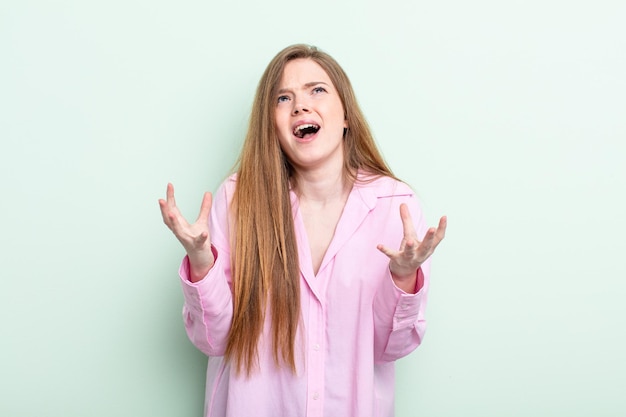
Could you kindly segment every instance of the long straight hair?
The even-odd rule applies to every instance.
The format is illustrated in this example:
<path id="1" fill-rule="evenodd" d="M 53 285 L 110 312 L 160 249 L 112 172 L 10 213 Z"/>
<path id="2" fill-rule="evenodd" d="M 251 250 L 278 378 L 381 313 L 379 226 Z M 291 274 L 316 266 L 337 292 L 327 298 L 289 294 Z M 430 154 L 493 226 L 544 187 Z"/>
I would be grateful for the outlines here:
<path id="1" fill-rule="evenodd" d="M 290 196 L 290 186 L 295 187 L 294 167 L 280 148 L 275 125 L 275 112 L 279 85 L 286 63 L 296 59 L 311 59 L 325 70 L 339 94 L 348 126 L 344 134 L 344 176 L 355 182 L 359 169 L 372 179 L 379 176 L 393 176 L 377 148 L 367 123 L 359 107 L 349 79 L 341 67 L 331 56 L 309 45 L 291 45 L 278 53 L 269 64 L 259 82 L 253 103 L 248 130 L 238 162 L 236 188 L 233 199 L 232 210 L 234 228 L 232 260 L 234 303 L 234 313 L 225 356 L 229 361 L 233 361 L 236 371 L 250 375 L 258 366 L 258 343 L 264 327 L 267 306 L 271 320 L 271 327 L 273 358 L 276 366 L 286 366 L 296 373 L 295 343 L 300 317 L 300 279 L 298 255 Z"/>

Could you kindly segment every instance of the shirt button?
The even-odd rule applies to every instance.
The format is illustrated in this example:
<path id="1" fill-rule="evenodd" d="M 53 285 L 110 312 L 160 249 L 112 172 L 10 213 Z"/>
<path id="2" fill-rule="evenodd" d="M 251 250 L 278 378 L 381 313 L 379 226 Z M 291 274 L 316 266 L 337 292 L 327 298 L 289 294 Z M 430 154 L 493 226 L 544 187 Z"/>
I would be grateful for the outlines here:
<path id="1" fill-rule="evenodd" d="M 313 395 L 313 399 L 315 400 L 319 399 L 319 393 L 317 392 L 316 391 Z"/>
<path id="2" fill-rule="evenodd" d="M 313 348 L 315 351 L 319 351 L 320 347 L 320 346 L 319 344 L 315 344 L 313 347 Z"/>

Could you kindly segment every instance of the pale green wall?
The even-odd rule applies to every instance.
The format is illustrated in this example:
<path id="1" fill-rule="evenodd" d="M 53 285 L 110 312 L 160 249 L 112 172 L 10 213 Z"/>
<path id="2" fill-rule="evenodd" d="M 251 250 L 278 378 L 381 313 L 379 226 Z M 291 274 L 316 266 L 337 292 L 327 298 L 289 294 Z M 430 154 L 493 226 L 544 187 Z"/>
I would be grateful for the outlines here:
<path id="1" fill-rule="evenodd" d="M 242 2 L 103 0 L 89 1 L 3 0 L 0 4 L 0 218 L 2 223 L 0 257 L 0 416 L 181 416 L 201 416 L 205 359 L 187 342 L 180 317 L 182 298 L 175 272 L 183 250 L 161 223 L 157 202 L 169 180 L 177 186 L 179 204 L 189 217 L 195 217 L 203 190 L 213 190 L 232 166 L 242 138 L 255 85 L 267 61 L 281 48 L 296 41 L 316 44 L 334 55 L 350 74 L 362 105 L 390 165 L 421 194 L 430 224 L 445 212 L 449 217 L 449 232 L 435 259 L 428 317 L 431 324 L 423 347 L 398 364 L 397 416 L 622 416 L 626 414 L 625 266 L 626 198 L 626 7 L 624 1 L 392 1 Z"/>

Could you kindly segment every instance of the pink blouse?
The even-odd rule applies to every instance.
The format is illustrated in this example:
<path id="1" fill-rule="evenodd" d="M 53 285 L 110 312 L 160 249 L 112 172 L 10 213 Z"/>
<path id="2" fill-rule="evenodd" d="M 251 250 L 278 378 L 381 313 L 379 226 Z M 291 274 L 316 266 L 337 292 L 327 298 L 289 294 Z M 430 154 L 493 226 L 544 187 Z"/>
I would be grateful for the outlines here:
<path id="1" fill-rule="evenodd" d="M 424 313 L 428 290 L 430 265 L 428 260 L 418 271 L 425 284 L 416 294 L 407 294 L 394 285 L 388 269 L 389 259 L 375 248 L 380 243 L 395 248 L 399 247 L 403 232 L 399 209 L 401 203 L 407 203 L 419 238 L 423 237 L 427 229 L 416 197 L 408 185 L 383 176 L 370 183 L 358 183 L 354 185 L 317 275 L 313 273 L 311 255 L 296 195 L 291 193 L 295 230 L 299 251 L 301 306 L 301 318 L 296 345 L 297 374 L 275 366 L 272 355 L 270 330 L 268 319 L 259 342 L 259 369 L 249 377 L 237 375 L 223 358 L 232 316 L 232 301 L 228 209 L 236 184 L 236 177 L 232 176 L 222 184 L 214 196 L 210 220 L 212 243 L 218 254 L 215 264 L 206 277 L 195 283 L 190 282 L 188 259 L 184 259 L 180 269 L 180 276 L 185 300 L 183 314 L 187 334 L 196 347 L 209 356 L 206 385 L 205 417 L 301 417 L 367 417 L 394 416 L 394 361 L 412 352 L 421 342 L 425 329 Z"/>

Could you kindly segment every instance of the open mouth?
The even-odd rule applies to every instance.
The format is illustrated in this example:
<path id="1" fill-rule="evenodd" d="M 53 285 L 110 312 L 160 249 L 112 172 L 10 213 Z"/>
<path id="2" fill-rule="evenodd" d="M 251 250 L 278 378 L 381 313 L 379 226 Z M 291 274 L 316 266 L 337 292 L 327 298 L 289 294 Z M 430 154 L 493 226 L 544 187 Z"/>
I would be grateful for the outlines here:
<path id="1" fill-rule="evenodd" d="M 293 131 L 294 136 L 295 136 L 302 139 L 313 135 L 319 131 L 320 127 L 319 125 L 313 124 L 304 124 L 297 126 Z"/>

